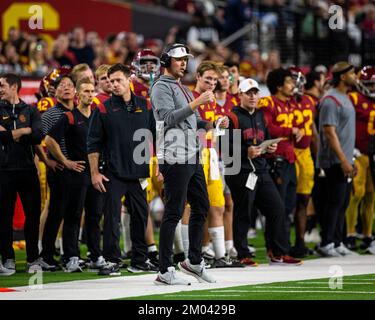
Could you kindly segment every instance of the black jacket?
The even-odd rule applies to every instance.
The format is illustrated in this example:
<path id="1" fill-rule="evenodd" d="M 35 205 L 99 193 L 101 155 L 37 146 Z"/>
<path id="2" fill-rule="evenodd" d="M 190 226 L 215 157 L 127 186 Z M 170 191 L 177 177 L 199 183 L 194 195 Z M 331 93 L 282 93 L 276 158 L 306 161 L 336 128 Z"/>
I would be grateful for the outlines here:
<path id="1" fill-rule="evenodd" d="M 34 158 L 34 145 L 40 144 L 43 136 L 42 130 L 41 119 L 39 112 L 35 106 L 28 105 L 22 101 L 17 104 L 10 104 L 8 101 L 0 100 L 0 125 L 7 130 L 0 132 L 0 171 L 16 170 L 35 169 Z M 24 128 L 29 126 L 33 132 L 29 135 L 25 135 L 20 138 L 19 142 L 14 142 L 11 131 L 17 129 Z"/>
<path id="2" fill-rule="evenodd" d="M 132 106 L 126 105 L 122 97 L 114 95 L 93 111 L 89 126 L 88 137 L 88 154 L 104 151 L 104 156 L 107 163 L 107 170 L 118 178 L 131 179 L 145 178 L 149 176 L 149 166 L 148 161 L 152 154 L 139 151 L 148 148 L 151 142 L 155 148 L 155 121 L 151 109 L 148 107 L 146 99 L 136 96 L 132 94 L 131 98 Z M 133 138 L 134 134 L 138 129 L 147 129 L 152 133 L 152 137 L 148 137 L 148 142 L 143 138 L 137 141 Z M 135 161 L 141 159 L 134 159 L 133 154 L 137 154 L 146 159 L 147 157 L 147 162 L 139 163 Z"/>
<path id="3" fill-rule="evenodd" d="M 248 147 L 253 146 L 260 145 L 263 141 L 271 139 L 266 124 L 262 110 L 256 109 L 252 115 L 243 108 L 238 106 L 233 108 L 231 112 L 228 115 L 230 121 L 229 130 L 229 146 L 230 154 L 239 153 L 241 154 L 241 172 L 252 172 L 253 169 L 248 158 Z M 269 167 L 266 160 L 262 155 L 251 160 L 257 173 L 264 173 L 269 171 Z M 233 140 L 233 129 L 237 129 L 241 130 L 241 145 L 234 145 Z"/>

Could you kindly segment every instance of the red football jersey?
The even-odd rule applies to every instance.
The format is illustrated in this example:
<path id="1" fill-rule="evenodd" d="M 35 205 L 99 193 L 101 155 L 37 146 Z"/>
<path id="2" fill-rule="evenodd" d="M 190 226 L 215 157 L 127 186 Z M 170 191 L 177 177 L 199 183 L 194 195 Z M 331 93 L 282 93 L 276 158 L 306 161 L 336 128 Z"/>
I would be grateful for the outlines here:
<path id="1" fill-rule="evenodd" d="M 150 88 L 146 85 L 138 81 L 136 77 L 133 77 L 131 80 L 130 87 L 132 91 L 136 96 L 140 96 L 146 99 L 150 98 L 149 97 L 149 92 L 148 94 L 149 89 Z"/>
<path id="2" fill-rule="evenodd" d="M 220 106 L 218 102 L 217 103 L 216 114 L 223 116 L 226 115 L 231 112 L 231 111 L 233 107 L 238 105 L 236 98 L 232 95 L 228 93 L 227 92 L 225 102 L 223 106 Z"/>
<path id="3" fill-rule="evenodd" d="M 304 149 L 309 148 L 312 140 L 313 126 L 314 121 L 316 113 L 316 102 L 311 96 L 307 95 L 303 95 L 300 101 L 293 100 L 294 108 L 294 120 L 295 126 L 299 128 L 304 131 L 304 135 L 300 141 L 294 143 L 295 148 Z"/>
<path id="4" fill-rule="evenodd" d="M 103 93 L 98 93 L 93 99 L 93 100 L 91 104 L 91 109 L 93 110 L 99 106 L 99 105 L 104 103 L 109 97 L 110 99 L 110 95 Z"/>
<path id="5" fill-rule="evenodd" d="M 213 102 L 200 105 L 198 108 L 199 113 L 202 119 L 202 120 L 209 121 L 213 121 L 217 120 L 220 116 L 217 112 L 217 107 L 216 100 L 213 101 Z M 205 145 L 209 148 L 211 148 L 213 143 L 212 142 L 212 131 L 211 131 L 207 133 L 205 137 L 200 137 L 200 139 L 203 145 Z M 195 99 L 199 97 L 200 95 L 201 94 L 193 90 L 192 93 Z"/>
<path id="6" fill-rule="evenodd" d="M 41 114 L 45 112 L 49 109 L 53 107 L 57 104 L 57 99 L 53 97 L 42 97 L 37 103 L 37 107 L 39 111 Z"/>
<path id="7" fill-rule="evenodd" d="M 367 154 L 368 150 L 368 146 L 371 136 L 375 134 L 375 101 L 362 94 L 358 92 L 350 92 L 349 96 L 355 108 L 356 112 L 356 140 L 355 144 L 357 149 L 359 149 L 361 153 Z"/>
<path id="8" fill-rule="evenodd" d="M 284 137 L 285 139 L 279 142 L 276 152 L 272 156 L 278 155 L 283 157 L 290 163 L 294 163 L 296 158 L 295 156 L 293 142 L 293 136 L 292 131 L 294 115 L 293 111 L 294 107 L 290 101 L 284 102 L 278 99 L 274 96 L 268 96 L 260 99 L 258 103 L 258 107 L 263 109 L 264 114 L 268 130 L 272 138 Z"/>

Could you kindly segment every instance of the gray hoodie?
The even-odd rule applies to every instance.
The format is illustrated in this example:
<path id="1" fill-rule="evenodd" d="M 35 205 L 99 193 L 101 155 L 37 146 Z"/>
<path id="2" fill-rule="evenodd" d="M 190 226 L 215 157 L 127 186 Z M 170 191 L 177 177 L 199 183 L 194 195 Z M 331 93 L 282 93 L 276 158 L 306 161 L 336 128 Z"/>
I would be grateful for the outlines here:
<path id="1" fill-rule="evenodd" d="M 156 139 L 157 149 L 157 156 L 159 160 L 163 159 L 169 163 L 185 163 L 190 159 L 196 156 L 199 150 L 199 142 L 197 134 L 197 129 L 204 129 L 207 122 L 201 119 L 198 110 L 194 111 L 190 108 L 189 103 L 194 100 L 194 96 L 189 89 L 174 78 L 170 76 L 162 75 L 153 85 L 150 90 L 150 98 L 156 123 L 157 141 Z"/>

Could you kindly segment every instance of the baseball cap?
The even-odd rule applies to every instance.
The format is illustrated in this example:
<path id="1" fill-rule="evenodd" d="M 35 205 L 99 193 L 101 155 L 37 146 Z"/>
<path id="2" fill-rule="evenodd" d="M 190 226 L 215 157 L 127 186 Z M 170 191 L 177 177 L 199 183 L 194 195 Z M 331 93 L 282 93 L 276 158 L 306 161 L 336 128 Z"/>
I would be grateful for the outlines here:
<path id="1" fill-rule="evenodd" d="M 260 90 L 259 87 L 258 82 L 250 78 L 248 78 L 240 82 L 239 89 L 242 93 L 249 91 L 251 89 L 257 89 L 258 91 Z"/>
<path id="2" fill-rule="evenodd" d="M 168 51 L 168 55 L 171 57 L 176 58 L 187 57 L 191 58 L 195 57 L 193 55 L 188 53 L 187 49 L 185 46 L 181 45 L 182 46 L 173 47 Z"/>

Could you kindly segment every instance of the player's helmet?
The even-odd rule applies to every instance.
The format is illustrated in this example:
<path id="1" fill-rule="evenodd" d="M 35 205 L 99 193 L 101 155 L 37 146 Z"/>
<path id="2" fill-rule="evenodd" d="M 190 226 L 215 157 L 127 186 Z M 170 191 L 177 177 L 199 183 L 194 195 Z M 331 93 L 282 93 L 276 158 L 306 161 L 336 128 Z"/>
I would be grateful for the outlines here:
<path id="1" fill-rule="evenodd" d="M 46 76 L 43 77 L 40 83 L 39 90 L 39 95 L 42 97 L 49 97 L 50 95 L 48 89 L 49 86 L 54 86 L 57 80 L 61 77 L 70 73 L 72 68 L 63 66 L 59 68 L 55 68 L 49 72 Z"/>
<path id="2" fill-rule="evenodd" d="M 159 76 L 160 70 L 160 59 L 156 56 L 152 50 L 148 49 L 144 49 L 140 51 L 139 51 L 135 57 L 132 63 L 133 68 L 134 66 L 136 76 L 142 78 L 146 80 L 150 80 L 152 74 L 153 78 L 155 78 Z"/>
<path id="3" fill-rule="evenodd" d="M 295 82 L 294 94 L 297 95 L 302 96 L 303 94 L 303 89 L 306 82 L 306 79 L 301 69 L 295 66 L 291 66 L 289 69 Z"/>
<path id="4" fill-rule="evenodd" d="M 367 96 L 371 98 L 375 98 L 375 67 L 373 66 L 364 66 L 360 71 L 358 77 L 357 85 L 358 91 Z"/>

